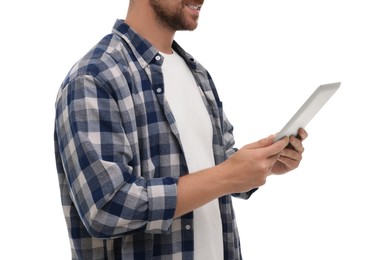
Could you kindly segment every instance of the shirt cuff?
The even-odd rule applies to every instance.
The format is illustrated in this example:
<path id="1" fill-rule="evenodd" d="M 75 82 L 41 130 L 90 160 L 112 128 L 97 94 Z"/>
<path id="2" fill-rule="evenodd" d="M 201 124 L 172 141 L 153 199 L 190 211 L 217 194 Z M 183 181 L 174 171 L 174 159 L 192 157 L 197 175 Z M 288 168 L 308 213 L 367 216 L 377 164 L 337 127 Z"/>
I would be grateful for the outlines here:
<path id="1" fill-rule="evenodd" d="M 146 232 L 155 234 L 168 232 L 171 226 L 176 208 L 177 196 L 177 186 L 178 178 L 154 178 L 147 181 L 148 201 L 149 205 L 148 220 L 146 228 Z"/>

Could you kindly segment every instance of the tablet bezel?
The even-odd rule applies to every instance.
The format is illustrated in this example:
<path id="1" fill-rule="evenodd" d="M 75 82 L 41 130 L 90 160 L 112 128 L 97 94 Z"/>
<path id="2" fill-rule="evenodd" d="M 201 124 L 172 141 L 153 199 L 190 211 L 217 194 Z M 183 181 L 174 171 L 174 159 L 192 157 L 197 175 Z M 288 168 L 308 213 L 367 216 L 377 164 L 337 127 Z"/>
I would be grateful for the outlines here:
<path id="1" fill-rule="evenodd" d="M 281 130 L 282 131 L 278 132 L 274 140 L 275 142 L 281 139 L 286 136 L 296 136 L 298 132 L 299 128 L 305 128 L 307 125 L 321 109 L 339 88 L 341 83 L 342 82 L 337 82 L 333 83 L 320 85 L 311 95 L 293 116 Z"/>

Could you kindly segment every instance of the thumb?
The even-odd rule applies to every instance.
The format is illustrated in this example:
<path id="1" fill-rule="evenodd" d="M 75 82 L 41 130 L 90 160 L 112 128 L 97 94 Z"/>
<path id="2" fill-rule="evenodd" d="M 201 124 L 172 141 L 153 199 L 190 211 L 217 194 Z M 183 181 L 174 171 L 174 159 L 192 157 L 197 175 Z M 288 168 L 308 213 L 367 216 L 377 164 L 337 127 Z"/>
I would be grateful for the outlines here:
<path id="1" fill-rule="evenodd" d="M 269 145 L 273 144 L 273 141 L 275 137 L 274 135 L 271 135 L 267 137 L 259 140 L 255 142 L 245 145 L 244 148 L 251 149 L 255 149 L 269 146 Z"/>

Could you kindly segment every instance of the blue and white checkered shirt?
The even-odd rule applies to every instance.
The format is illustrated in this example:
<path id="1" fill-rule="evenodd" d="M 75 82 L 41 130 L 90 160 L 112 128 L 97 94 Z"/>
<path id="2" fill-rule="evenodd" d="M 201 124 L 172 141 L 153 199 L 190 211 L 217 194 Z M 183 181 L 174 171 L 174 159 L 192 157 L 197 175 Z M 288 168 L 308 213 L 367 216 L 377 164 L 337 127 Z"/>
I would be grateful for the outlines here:
<path id="1" fill-rule="evenodd" d="M 164 59 L 152 45 L 138 35 L 126 24 L 121 20 L 117 20 L 113 28 L 113 32 L 105 37 L 72 68 L 60 88 L 56 102 L 55 135 L 55 150 L 62 203 L 70 238 L 73 259 L 95 260 L 100 259 L 182 259 L 189 260 L 193 259 L 193 213 L 173 220 L 176 204 L 178 178 L 188 173 L 186 164 L 180 143 L 180 137 L 171 111 L 164 96 L 164 87 L 161 66 Z M 186 62 L 195 77 L 211 119 L 213 130 L 213 148 L 216 165 L 222 162 L 235 151 L 231 125 L 224 116 L 221 103 L 210 75 L 197 61 L 174 42 L 173 47 Z M 240 244 L 230 195 L 219 198 L 223 228 L 224 258 L 229 260 L 241 259 Z M 234 194 L 246 199 L 251 194 Z"/>

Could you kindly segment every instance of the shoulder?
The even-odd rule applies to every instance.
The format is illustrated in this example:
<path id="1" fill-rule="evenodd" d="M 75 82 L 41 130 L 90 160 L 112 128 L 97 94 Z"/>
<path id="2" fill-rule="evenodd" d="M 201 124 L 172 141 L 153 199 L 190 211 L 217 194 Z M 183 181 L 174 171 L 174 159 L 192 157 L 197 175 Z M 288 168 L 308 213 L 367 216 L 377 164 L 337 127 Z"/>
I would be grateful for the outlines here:
<path id="1" fill-rule="evenodd" d="M 125 63 L 124 58 L 122 53 L 123 45 L 120 41 L 116 35 L 110 34 L 106 36 L 88 51 L 81 59 L 76 62 L 70 71 L 69 76 L 70 78 L 86 74 L 92 76 L 97 77 L 106 71 L 114 69 L 117 66 Z"/>
<path id="2" fill-rule="evenodd" d="M 105 85 L 118 81 L 123 81 L 123 75 L 125 71 L 128 71 L 129 61 L 129 51 L 118 36 L 114 34 L 110 34 L 102 38 L 95 46 L 94 46 L 80 59 L 74 64 L 66 76 L 61 86 L 65 86 L 83 77 L 93 78 L 98 83 Z"/>

